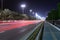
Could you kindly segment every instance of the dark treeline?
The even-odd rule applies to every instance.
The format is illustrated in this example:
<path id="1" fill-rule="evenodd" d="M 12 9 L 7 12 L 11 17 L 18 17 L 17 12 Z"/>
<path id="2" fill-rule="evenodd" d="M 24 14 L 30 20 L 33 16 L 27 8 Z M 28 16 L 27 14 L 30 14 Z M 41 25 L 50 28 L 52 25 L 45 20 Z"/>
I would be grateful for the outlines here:
<path id="1" fill-rule="evenodd" d="M 60 4 L 59 2 L 56 9 L 51 9 L 48 14 L 47 20 L 59 20 L 60 18 Z"/>

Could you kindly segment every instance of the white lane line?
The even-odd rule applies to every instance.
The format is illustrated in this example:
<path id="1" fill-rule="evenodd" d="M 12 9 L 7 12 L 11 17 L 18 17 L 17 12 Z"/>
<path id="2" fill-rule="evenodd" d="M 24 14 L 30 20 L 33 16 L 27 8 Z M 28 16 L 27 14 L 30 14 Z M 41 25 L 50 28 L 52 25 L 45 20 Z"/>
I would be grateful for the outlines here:
<path id="1" fill-rule="evenodd" d="M 28 29 L 24 29 L 20 30 L 20 32 L 23 32 L 27 30 Z"/>
<path id="2" fill-rule="evenodd" d="M 60 31 L 60 28 L 59 28 L 56 26 L 48 22 L 47 23 L 49 24 L 53 27 L 59 31 Z"/>
<path id="3" fill-rule="evenodd" d="M 52 36 L 54 40 L 57 40 L 56 35 L 55 37 L 54 31 L 53 33 L 51 29 L 49 29 Z"/>

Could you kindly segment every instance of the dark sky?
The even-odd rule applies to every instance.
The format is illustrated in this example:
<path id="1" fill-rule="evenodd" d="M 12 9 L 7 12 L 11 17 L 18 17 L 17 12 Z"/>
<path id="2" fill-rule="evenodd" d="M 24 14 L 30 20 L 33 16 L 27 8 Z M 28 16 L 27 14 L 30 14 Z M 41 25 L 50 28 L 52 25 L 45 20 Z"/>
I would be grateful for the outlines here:
<path id="1" fill-rule="evenodd" d="M 4 8 L 8 8 L 15 11 L 21 11 L 20 4 L 22 3 L 26 3 L 27 7 L 26 6 L 26 10 L 33 9 L 33 10 L 38 12 L 40 15 L 45 16 L 46 16 L 48 11 L 54 8 L 56 9 L 57 7 L 57 2 L 58 4 L 59 0 L 4 0 Z M 0 1 L 1 1 L 2 0 L 0 0 Z M 1 3 L 0 2 L 0 4 L 1 4 Z"/>

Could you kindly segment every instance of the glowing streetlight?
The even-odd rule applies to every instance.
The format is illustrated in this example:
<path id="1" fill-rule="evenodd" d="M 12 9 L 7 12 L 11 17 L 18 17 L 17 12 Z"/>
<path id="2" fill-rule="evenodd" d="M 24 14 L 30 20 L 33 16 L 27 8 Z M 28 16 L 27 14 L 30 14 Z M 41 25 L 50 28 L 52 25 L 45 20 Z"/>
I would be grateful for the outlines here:
<path id="1" fill-rule="evenodd" d="M 32 12 L 33 14 L 35 13 L 33 12 Z"/>
<path id="2" fill-rule="evenodd" d="M 30 11 L 29 9 L 30 13 L 32 12 L 31 8 Z"/>
<path id="3" fill-rule="evenodd" d="M 25 4 L 21 4 L 21 7 L 24 8 L 27 6 Z"/>
<path id="4" fill-rule="evenodd" d="M 24 14 L 24 10 L 26 6 L 26 4 L 21 4 L 22 11 Z"/>
<path id="5" fill-rule="evenodd" d="M 38 13 L 35 13 L 35 15 L 37 19 L 41 19 L 41 16 L 38 15 Z"/>
<path id="6" fill-rule="evenodd" d="M 30 11 L 29 9 L 30 13 L 34 14 L 33 10 L 31 8 Z"/>

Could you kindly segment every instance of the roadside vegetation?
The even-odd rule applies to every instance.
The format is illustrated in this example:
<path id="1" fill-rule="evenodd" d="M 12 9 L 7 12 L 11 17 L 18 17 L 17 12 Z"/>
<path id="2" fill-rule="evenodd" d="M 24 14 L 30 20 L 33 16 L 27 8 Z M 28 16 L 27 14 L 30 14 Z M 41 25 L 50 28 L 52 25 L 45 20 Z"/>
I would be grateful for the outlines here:
<path id="1" fill-rule="evenodd" d="M 60 4 L 59 2 L 56 9 L 52 9 L 48 12 L 48 16 L 46 20 L 60 20 Z"/>
<path id="2" fill-rule="evenodd" d="M 56 9 L 51 9 L 48 13 L 48 15 L 46 19 L 48 21 L 51 23 L 55 24 L 59 24 L 60 26 L 60 4 L 59 2 Z"/>
<path id="3" fill-rule="evenodd" d="M 36 18 L 29 16 L 29 15 L 16 12 L 12 11 L 8 9 L 3 9 L 5 10 L 0 10 L 0 20 L 32 20 L 36 19 Z"/>

